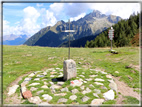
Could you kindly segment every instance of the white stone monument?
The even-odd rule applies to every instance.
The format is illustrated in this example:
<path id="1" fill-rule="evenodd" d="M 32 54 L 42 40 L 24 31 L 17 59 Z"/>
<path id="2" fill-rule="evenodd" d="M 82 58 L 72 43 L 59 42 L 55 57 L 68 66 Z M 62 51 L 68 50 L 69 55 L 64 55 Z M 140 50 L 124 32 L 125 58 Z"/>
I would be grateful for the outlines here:
<path id="1" fill-rule="evenodd" d="M 71 59 L 67 59 L 69 60 L 65 60 L 63 63 L 63 71 L 64 75 L 63 78 L 64 80 L 68 80 L 72 78 L 75 78 L 77 74 L 76 65 L 75 61 Z"/>

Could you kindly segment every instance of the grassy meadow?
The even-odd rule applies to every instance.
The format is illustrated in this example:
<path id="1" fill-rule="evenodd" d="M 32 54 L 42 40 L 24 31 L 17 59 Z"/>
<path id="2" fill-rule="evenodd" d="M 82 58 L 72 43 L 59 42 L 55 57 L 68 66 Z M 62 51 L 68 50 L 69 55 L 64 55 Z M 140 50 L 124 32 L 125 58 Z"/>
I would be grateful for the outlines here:
<path id="1" fill-rule="evenodd" d="M 4 45 L 3 48 L 3 91 L 8 91 L 8 86 L 10 86 L 10 83 L 17 79 L 20 76 L 29 72 L 34 71 L 38 71 L 49 68 L 58 68 L 56 67 L 62 68 L 63 66 L 63 61 L 68 59 L 68 48 L 59 48 L 43 47 L 33 46 L 35 47 L 29 46 L 10 46 Z M 71 59 L 72 59 L 76 62 L 77 66 L 85 69 L 89 69 L 100 68 L 105 69 L 105 71 L 115 76 L 116 77 L 121 77 L 120 80 L 121 80 L 128 84 L 128 86 L 134 88 L 138 88 L 140 87 L 139 80 L 139 71 L 134 68 L 125 68 L 131 64 L 134 65 L 139 65 L 139 47 L 124 47 L 120 48 L 112 48 L 117 51 L 118 51 L 119 54 L 113 54 L 109 52 L 110 48 L 71 48 Z M 115 71 L 117 71 L 120 73 L 115 73 Z M 6 95 L 4 95 L 4 100 L 6 97 Z"/>

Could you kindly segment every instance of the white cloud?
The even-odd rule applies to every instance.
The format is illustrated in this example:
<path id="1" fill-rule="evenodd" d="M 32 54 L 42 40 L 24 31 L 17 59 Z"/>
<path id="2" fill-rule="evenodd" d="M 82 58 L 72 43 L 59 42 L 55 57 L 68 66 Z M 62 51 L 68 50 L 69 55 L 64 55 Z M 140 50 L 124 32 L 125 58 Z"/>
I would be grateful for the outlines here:
<path id="1" fill-rule="evenodd" d="M 129 18 L 129 16 L 134 12 L 138 12 L 136 11 L 140 12 L 140 4 L 138 3 L 98 3 L 92 4 L 88 3 L 87 5 L 89 5 L 87 6 L 91 8 L 89 9 L 94 9 L 98 10 L 104 14 L 110 15 L 111 14 L 118 16 L 119 16 L 125 19 L 128 18 Z"/>
<path id="2" fill-rule="evenodd" d="M 34 34 L 40 30 L 40 25 L 37 24 L 37 19 L 39 18 L 40 14 L 34 7 L 28 6 L 30 7 L 26 7 L 24 10 L 23 9 L 24 15 L 23 19 L 19 22 L 15 23 L 15 26 L 9 26 L 9 22 L 5 20 L 3 20 L 3 31 L 4 39 L 8 39 L 7 37 L 12 34 L 14 35 L 18 35 L 20 36 L 21 34 L 25 34 L 29 36 L 30 36 Z M 13 37 L 9 38 L 10 39 L 8 40 L 15 39 L 15 37 L 11 38 Z"/>
<path id="3" fill-rule="evenodd" d="M 85 16 L 86 14 L 87 13 L 82 13 L 76 17 L 70 18 L 71 21 L 75 21 Z"/>

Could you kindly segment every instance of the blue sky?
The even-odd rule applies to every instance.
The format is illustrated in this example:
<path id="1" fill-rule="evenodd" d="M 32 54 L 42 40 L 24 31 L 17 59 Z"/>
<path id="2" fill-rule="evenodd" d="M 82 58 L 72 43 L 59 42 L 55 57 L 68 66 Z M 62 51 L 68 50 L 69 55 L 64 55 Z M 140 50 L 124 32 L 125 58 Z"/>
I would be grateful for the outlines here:
<path id="1" fill-rule="evenodd" d="M 29 36 L 29 37 L 33 35 L 41 29 L 47 26 L 53 26 L 56 22 L 61 20 L 68 21 L 69 17 L 72 20 L 77 20 L 82 17 L 83 17 L 94 10 L 99 10 L 101 13 L 109 15 L 110 14 L 119 16 L 125 19 L 129 18 L 130 15 L 134 12 L 136 13 L 140 11 L 140 4 L 138 3 L 3 3 L 3 34 L 4 40 L 12 40 L 18 37 L 20 36 L 18 35 L 25 34 Z M 16 36 L 11 36 L 9 35 L 13 34 Z"/>

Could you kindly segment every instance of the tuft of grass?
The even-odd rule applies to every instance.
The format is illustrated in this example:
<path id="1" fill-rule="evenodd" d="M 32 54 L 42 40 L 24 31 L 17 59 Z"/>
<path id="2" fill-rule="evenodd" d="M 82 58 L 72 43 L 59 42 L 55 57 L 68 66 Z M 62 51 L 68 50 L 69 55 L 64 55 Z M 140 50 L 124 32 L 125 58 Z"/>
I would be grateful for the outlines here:
<path id="1" fill-rule="evenodd" d="M 116 104 L 116 101 L 114 100 L 110 100 L 103 102 L 103 104 Z"/>
<path id="2" fill-rule="evenodd" d="M 136 99 L 136 98 L 129 96 L 127 96 L 123 97 L 127 99 L 122 101 L 126 104 L 139 104 L 140 103 L 139 100 Z"/>

